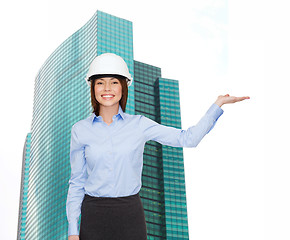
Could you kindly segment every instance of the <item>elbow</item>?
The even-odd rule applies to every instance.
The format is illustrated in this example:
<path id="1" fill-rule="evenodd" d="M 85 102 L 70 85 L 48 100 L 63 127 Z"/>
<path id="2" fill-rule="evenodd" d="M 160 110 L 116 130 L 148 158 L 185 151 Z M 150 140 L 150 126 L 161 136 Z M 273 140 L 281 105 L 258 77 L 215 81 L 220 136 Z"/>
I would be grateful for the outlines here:
<path id="1" fill-rule="evenodd" d="M 200 140 L 194 139 L 190 138 L 192 139 L 182 139 L 182 141 L 179 141 L 179 147 L 192 148 L 194 148 L 198 145 L 199 141 Z"/>
<path id="2" fill-rule="evenodd" d="M 69 179 L 68 183 L 70 187 L 75 188 L 84 188 L 87 178 L 88 177 L 84 174 L 81 175 L 73 176 Z"/>
<path id="3" fill-rule="evenodd" d="M 188 147 L 192 148 L 196 148 L 202 139 L 196 138 L 192 140 L 191 140 L 188 145 Z"/>
<path id="4" fill-rule="evenodd" d="M 199 143 L 194 143 L 192 146 L 192 148 L 196 148 L 198 144 Z"/>
<path id="5" fill-rule="evenodd" d="M 189 142 L 183 145 L 183 147 L 190 148 L 195 148 L 198 144 L 198 142 L 194 141 L 190 141 L 192 142 Z"/>
<path id="6" fill-rule="evenodd" d="M 191 146 L 191 148 L 196 148 L 198 144 L 199 143 L 194 142 Z"/>

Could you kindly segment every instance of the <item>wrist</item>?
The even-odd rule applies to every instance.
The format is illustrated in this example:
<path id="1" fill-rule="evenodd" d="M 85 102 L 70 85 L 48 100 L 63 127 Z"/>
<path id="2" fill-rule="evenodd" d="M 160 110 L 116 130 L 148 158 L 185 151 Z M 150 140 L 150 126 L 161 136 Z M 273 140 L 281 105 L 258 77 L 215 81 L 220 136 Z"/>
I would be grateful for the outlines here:
<path id="1" fill-rule="evenodd" d="M 215 103 L 216 104 L 220 107 L 224 104 L 222 102 L 217 100 Z"/>

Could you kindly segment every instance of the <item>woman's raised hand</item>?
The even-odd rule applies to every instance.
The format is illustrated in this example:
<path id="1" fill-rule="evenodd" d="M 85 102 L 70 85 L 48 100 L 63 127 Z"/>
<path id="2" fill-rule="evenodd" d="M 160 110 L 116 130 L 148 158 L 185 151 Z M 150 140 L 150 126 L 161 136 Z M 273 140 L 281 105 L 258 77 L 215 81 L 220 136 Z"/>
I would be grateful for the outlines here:
<path id="1" fill-rule="evenodd" d="M 79 240 L 79 235 L 70 235 L 69 237 L 68 235 L 68 240 Z"/>
<path id="2" fill-rule="evenodd" d="M 221 107 L 224 104 L 233 103 L 241 101 L 246 99 L 250 99 L 250 97 L 249 96 L 239 97 L 231 96 L 228 94 L 224 95 L 219 95 L 215 103 L 219 106 Z"/>

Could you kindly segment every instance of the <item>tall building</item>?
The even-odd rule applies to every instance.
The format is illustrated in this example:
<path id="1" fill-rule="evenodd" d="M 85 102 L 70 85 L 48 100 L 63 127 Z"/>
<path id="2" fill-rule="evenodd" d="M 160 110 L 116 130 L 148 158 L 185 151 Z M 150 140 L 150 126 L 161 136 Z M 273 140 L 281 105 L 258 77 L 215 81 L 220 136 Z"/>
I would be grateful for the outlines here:
<path id="1" fill-rule="evenodd" d="M 148 141 L 145 145 L 143 159 L 142 186 L 140 193 L 144 207 L 148 231 L 149 235 L 149 239 L 189 239 L 188 228 L 185 185 L 183 153 L 182 148 L 177 148 L 163 145 L 154 141 Z M 134 61 L 135 91 L 135 113 L 143 115 L 163 125 L 179 128 L 181 128 L 179 93 L 178 81 L 169 79 L 161 78 L 161 69 L 154 66 L 136 61 Z"/>
<path id="2" fill-rule="evenodd" d="M 30 153 L 31 137 L 31 133 L 28 133 L 26 137 L 26 138 L 23 150 L 22 174 L 21 179 L 20 200 L 19 208 L 18 225 L 18 232 L 17 239 L 25 239 L 25 233 L 26 219 L 27 203 L 28 185 L 29 167 Z"/>
<path id="3" fill-rule="evenodd" d="M 114 52 L 125 60 L 134 79 L 130 87 L 126 109 L 126 113 L 133 114 L 142 114 L 164 125 L 181 128 L 178 81 L 162 78 L 160 68 L 133 60 L 133 27 L 131 22 L 100 11 L 97 11 L 85 25 L 66 40 L 50 55 L 39 71 L 35 80 L 34 100 L 31 130 L 25 143 L 27 147 L 23 159 L 23 169 L 19 212 L 18 239 L 67 239 L 66 201 L 70 174 L 69 148 L 71 127 L 76 122 L 89 116 L 92 111 L 90 100 L 90 90 L 84 80 L 90 64 L 95 57 L 105 52 Z M 148 141 L 145 146 L 144 153 L 144 164 L 142 178 L 143 185 L 140 192 L 146 218 L 148 234 L 148 239 L 188 239 L 188 231 L 183 156 L 182 148 L 176 148 L 165 146 L 153 141 Z"/>

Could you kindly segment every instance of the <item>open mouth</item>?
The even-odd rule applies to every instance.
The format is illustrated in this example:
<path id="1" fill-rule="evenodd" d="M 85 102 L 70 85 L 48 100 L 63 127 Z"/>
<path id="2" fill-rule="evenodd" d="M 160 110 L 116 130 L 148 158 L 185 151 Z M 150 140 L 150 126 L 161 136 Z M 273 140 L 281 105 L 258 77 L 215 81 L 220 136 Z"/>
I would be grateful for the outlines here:
<path id="1" fill-rule="evenodd" d="M 109 94 L 108 94 L 101 95 L 102 98 L 106 100 L 110 100 L 114 98 L 115 95 Z"/>

